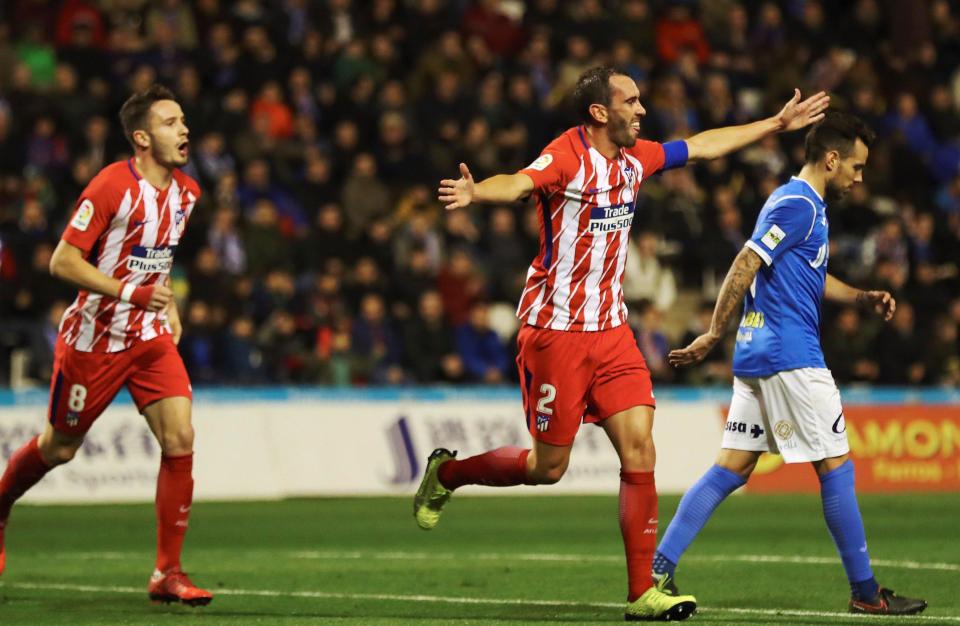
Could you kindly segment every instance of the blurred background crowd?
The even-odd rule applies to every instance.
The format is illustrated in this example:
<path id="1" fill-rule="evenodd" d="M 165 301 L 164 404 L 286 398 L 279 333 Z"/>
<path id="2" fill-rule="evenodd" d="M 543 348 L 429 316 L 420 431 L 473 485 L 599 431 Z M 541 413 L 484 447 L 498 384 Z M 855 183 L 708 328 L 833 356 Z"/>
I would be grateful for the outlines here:
<path id="1" fill-rule="evenodd" d="M 514 308 L 539 242 L 534 205 L 486 206 L 446 213 L 435 199 L 439 179 L 456 177 L 461 160 L 480 178 L 528 165 L 554 136 L 575 122 L 564 99 L 583 69 L 609 63 L 636 80 L 647 112 L 642 132 L 655 141 L 681 138 L 707 128 L 750 121 L 776 112 L 798 86 L 804 94 L 827 89 L 834 107 L 857 113 L 878 131 L 864 180 L 844 203 L 831 206 L 830 272 L 858 286 L 887 289 L 898 297 L 898 313 L 889 325 L 858 309 L 826 307 L 822 334 L 828 364 L 838 381 L 886 384 L 957 384 L 960 380 L 957 333 L 960 316 L 960 12 L 957 1 L 865 0 L 686 0 L 235 0 L 9 0 L 0 7 L 0 385 L 47 381 L 58 319 L 75 292 L 47 275 L 47 263 L 79 193 L 104 164 L 130 156 L 116 116 L 125 97 L 158 81 L 176 91 L 191 130 L 191 173 L 205 191 L 177 253 L 173 280 L 186 330 L 179 346 L 194 383 L 293 383 L 356 384 L 508 381 L 514 378 Z M 802 133 L 772 137 L 731 157 L 676 170 L 644 181 L 635 219 L 625 290 L 636 335 L 657 382 L 728 382 L 730 343 L 695 370 L 679 373 L 666 364 L 665 353 L 703 330 L 726 269 L 750 233 L 764 198 L 802 164 Z"/>

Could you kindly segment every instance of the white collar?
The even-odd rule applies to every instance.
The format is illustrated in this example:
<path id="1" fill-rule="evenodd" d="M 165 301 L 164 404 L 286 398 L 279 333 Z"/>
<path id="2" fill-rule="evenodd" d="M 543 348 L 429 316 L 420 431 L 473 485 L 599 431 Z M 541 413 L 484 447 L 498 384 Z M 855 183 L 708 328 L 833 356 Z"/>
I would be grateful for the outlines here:
<path id="1" fill-rule="evenodd" d="M 796 176 L 791 176 L 791 180 L 799 181 L 803 183 L 809 187 L 811 191 L 815 194 L 820 203 L 826 205 L 823 199 L 817 191 L 812 186 L 809 182 L 804 179 L 800 178 Z"/>

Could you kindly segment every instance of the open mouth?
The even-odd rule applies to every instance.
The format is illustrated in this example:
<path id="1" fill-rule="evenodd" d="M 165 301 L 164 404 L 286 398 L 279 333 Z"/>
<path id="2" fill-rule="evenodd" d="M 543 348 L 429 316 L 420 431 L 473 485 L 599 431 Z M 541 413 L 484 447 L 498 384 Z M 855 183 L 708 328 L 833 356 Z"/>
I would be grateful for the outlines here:
<path id="1" fill-rule="evenodd" d="M 639 136 L 640 132 L 640 124 L 639 119 L 638 121 L 634 121 L 630 126 L 634 133 Z"/>
<path id="2" fill-rule="evenodd" d="M 181 156 L 187 156 L 189 152 L 189 141 L 185 141 L 177 145 L 177 149 Z"/>

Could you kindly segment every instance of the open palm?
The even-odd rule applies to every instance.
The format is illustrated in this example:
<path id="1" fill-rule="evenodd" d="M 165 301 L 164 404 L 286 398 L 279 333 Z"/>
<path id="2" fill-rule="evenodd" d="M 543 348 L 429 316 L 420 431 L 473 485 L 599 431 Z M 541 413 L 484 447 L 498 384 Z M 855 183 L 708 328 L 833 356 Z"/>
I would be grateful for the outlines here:
<path id="1" fill-rule="evenodd" d="M 452 210 L 468 206 L 473 201 L 475 184 L 473 177 L 465 163 L 460 163 L 460 168 L 461 178 L 456 180 L 448 179 L 441 179 L 438 198 L 444 205 L 447 210 Z"/>
<path id="2" fill-rule="evenodd" d="M 791 131 L 798 130 L 824 119 L 826 109 L 830 106 L 830 96 L 822 91 L 802 101 L 800 100 L 801 94 L 799 89 L 795 89 L 794 96 L 785 105 L 777 116 L 783 131 Z"/>

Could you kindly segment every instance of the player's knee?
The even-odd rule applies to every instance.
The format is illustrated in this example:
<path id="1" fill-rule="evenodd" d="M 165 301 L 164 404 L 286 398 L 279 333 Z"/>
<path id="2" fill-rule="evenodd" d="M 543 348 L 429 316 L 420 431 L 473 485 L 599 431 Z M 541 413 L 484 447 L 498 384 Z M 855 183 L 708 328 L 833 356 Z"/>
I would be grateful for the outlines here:
<path id="1" fill-rule="evenodd" d="M 652 469 L 656 461 L 656 452 L 654 443 L 652 437 L 646 436 L 639 436 L 626 443 L 621 449 L 621 466 L 629 471 L 647 471 Z"/>
<path id="2" fill-rule="evenodd" d="M 79 444 L 75 445 L 59 445 L 51 443 L 50 445 L 41 447 L 41 453 L 44 460 L 49 464 L 55 466 L 67 463 L 74 458 L 80 446 Z"/>
<path id="3" fill-rule="evenodd" d="M 567 461 L 562 463 L 536 467 L 530 472 L 529 479 L 537 484 L 554 484 L 560 481 L 564 474 L 567 468 Z"/>
<path id="4" fill-rule="evenodd" d="M 187 424 L 178 428 L 164 431 L 161 438 L 160 443 L 163 453 L 170 456 L 177 456 L 189 454 L 193 451 L 194 437 L 194 430 L 192 425 Z"/>

